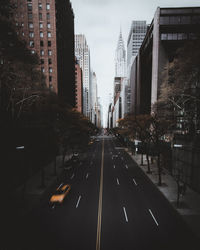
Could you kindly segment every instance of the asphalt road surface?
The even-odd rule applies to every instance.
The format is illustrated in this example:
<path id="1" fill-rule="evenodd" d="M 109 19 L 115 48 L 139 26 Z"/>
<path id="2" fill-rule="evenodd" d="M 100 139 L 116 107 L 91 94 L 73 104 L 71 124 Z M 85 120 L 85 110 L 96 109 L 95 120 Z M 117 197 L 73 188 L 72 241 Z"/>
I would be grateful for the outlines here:
<path id="1" fill-rule="evenodd" d="M 200 249 L 194 236 L 180 216 L 158 190 L 150 181 L 126 152 L 118 144 L 112 136 L 100 136 L 96 142 L 90 146 L 86 160 L 74 168 L 66 171 L 60 184 L 65 183 L 71 184 L 71 190 L 62 205 L 50 208 L 48 202 L 49 196 L 42 206 L 35 211 L 23 222 L 18 226 L 14 238 L 11 234 L 10 240 L 7 245 L 9 247 L 13 243 L 14 249 L 39 250 L 37 249 L 68 250 L 135 250 L 196 250 Z"/>

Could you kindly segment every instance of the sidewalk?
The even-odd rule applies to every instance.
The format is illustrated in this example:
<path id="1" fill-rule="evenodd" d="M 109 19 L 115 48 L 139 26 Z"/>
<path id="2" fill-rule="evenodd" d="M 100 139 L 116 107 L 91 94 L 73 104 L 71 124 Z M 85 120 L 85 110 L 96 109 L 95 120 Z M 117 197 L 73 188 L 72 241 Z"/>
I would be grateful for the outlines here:
<path id="1" fill-rule="evenodd" d="M 141 160 L 141 155 L 139 154 L 132 155 L 126 148 L 125 150 L 132 158 L 138 165 L 148 177 L 156 186 L 168 200 L 182 217 L 197 236 L 200 240 L 200 194 L 199 194 L 187 187 L 186 194 L 180 198 L 180 204 L 178 209 L 177 206 L 177 186 L 176 182 L 172 176 L 167 173 L 168 172 L 164 170 L 162 176 L 162 186 L 157 185 L 158 181 L 158 177 L 156 163 L 151 164 L 151 169 L 152 173 L 150 174 L 147 173 L 147 163 L 145 157 L 144 158 L 144 166 L 140 166 Z"/>
<path id="2" fill-rule="evenodd" d="M 15 207 L 18 211 L 19 216 L 23 216 L 27 214 L 32 210 L 41 204 L 44 199 L 45 201 L 44 197 L 50 192 L 50 190 L 55 183 L 59 180 L 59 176 L 60 176 L 63 170 L 62 165 L 62 156 L 57 156 L 56 161 L 56 174 L 55 176 L 55 171 L 54 162 L 51 163 L 44 168 L 45 175 L 44 184 L 45 184 L 42 188 L 41 183 L 41 173 L 40 171 L 34 175 L 28 180 L 26 184 L 25 190 L 23 193 L 24 186 L 25 185 L 23 185 L 16 189 L 13 195 L 14 197 Z M 66 162 L 70 157 L 71 156 L 67 156 L 66 155 L 65 160 Z"/>

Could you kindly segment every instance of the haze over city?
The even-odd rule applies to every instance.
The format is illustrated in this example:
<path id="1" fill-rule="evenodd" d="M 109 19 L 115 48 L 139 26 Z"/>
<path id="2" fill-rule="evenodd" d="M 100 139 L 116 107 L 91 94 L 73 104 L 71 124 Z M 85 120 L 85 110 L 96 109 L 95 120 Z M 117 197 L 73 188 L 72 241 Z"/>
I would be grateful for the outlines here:
<path id="1" fill-rule="evenodd" d="M 115 69 L 115 53 L 121 27 L 125 48 L 127 50 L 127 42 L 132 20 L 146 20 L 147 24 L 150 24 L 153 18 L 157 7 L 182 7 L 190 5 L 191 6 L 199 6 L 200 0 L 151 0 L 153 1 L 146 0 L 71 0 L 72 5 L 75 17 L 75 34 L 85 34 L 87 42 L 90 49 L 91 61 L 91 68 L 97 74 L 98 93 L 101 99 L 100 99 L 103 106 L 104 120 L 104 126 L 106 126 L 107 115 L 107 111 L 110 100 L 110 96 L 113 96 Z"/>

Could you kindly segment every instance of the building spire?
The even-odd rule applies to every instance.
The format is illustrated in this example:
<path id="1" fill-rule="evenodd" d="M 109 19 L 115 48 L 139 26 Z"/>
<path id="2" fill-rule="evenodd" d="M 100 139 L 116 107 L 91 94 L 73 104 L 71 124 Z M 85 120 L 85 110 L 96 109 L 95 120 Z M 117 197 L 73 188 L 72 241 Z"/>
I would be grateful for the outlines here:
<path id="1" fill-rule="evenodd" d="M 124 43 L 122 35 L 122 30 L 120 25 L 120 32 L 118 41 L 117 50 L 121 50 L 119 49 L 125 50 Z"/>
<path id="2" fill-rule="evenodd" d="M 122 35 L 122 31 L 121 26 L 120 24 L 120 31 L 117 47 L 115 57 L 115 71 L 116 71 L 115 75 L 120 77 L 124 77 L 126 75 L 125 70 L 126 57 L 126 53 L 123 39 Z"/>

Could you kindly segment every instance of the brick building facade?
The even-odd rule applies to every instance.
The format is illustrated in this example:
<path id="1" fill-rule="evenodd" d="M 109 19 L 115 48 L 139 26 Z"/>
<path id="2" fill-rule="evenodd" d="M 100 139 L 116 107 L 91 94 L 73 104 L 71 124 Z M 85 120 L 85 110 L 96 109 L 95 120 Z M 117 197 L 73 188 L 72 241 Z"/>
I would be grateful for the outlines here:
<path id="1" fill-rule="evenodd" d="M 82 71 L 79 64 L 77 60 L 75 60 L 75 106 L 78 112 L 83 113 L 83 86 L 82 75 Z"/>
<path id="2" fill-rule="evenodd" d="M 75 104 L 75 77 L 74 54 L 74 17 L 72 8 L 69 0 L 11 0 L 15 3 L 16 9 L 15 20 L 16 26 L 20 26 L 20 35 L 25 39 L 32 54 L 37 53 L 39 57 L 41 70 L 44 74 L 46 79 L 46 84 L 49 89 L 58 94 L 68 103 L 74 106 Z"/>

